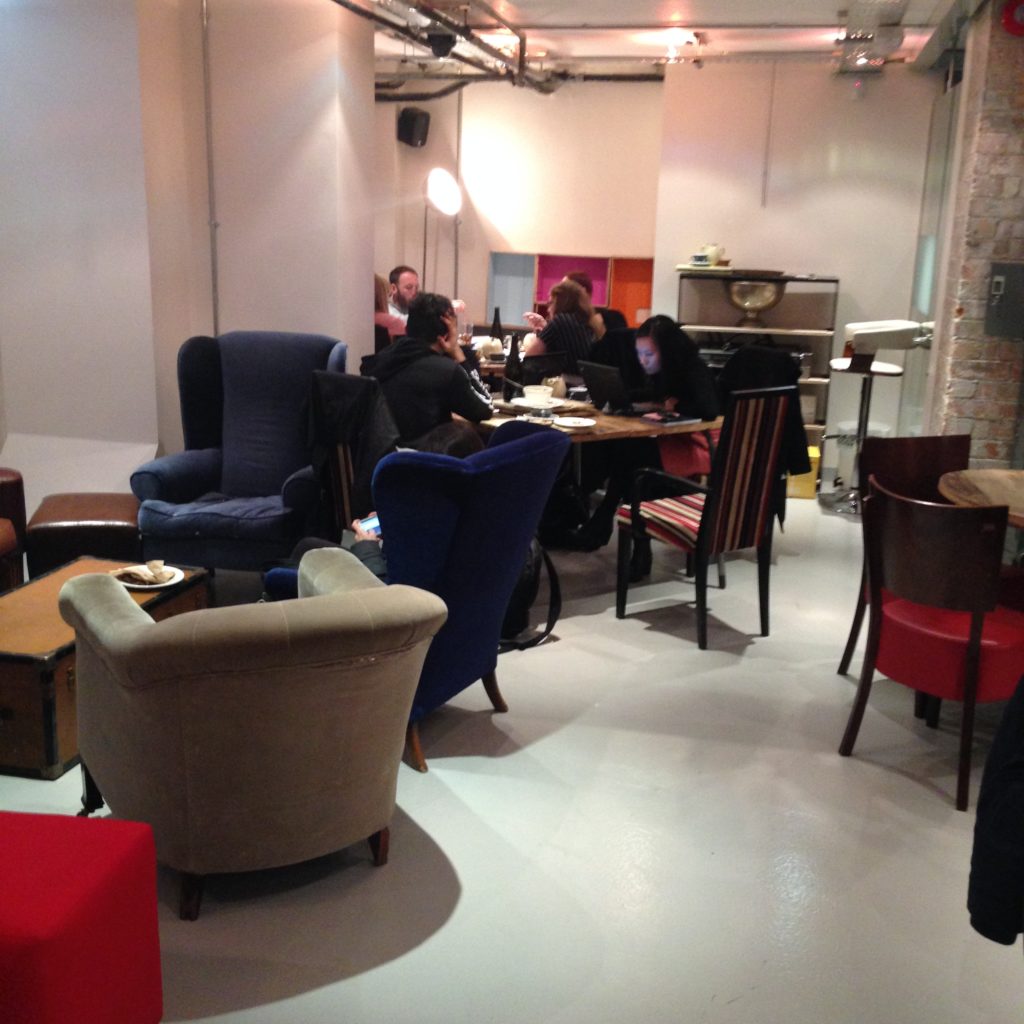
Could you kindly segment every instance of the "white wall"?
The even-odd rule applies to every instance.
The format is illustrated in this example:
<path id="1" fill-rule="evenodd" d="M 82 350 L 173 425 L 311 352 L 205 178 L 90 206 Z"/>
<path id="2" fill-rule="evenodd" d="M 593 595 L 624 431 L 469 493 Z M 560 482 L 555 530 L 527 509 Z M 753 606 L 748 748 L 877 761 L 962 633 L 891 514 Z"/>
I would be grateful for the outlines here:
<path id="1" fill-rule="evenodd" d="M 211 22 L 213 146 L 217 204 L 221 331 L 241 328 L 316 331 L 341 337 L 359 350 L 372 352 L 372 227 L 368 160 L 373 130 L 372 25 L 323 0 L 213 0 Z"/>
<path id="2" fill-rule="evenodd" d="M 826 64 L 778 61 L 674 66 L 667 68 L 655 262 L 655 309 L 676 311 L 678 280 L 673 268 L 706 240 L 723 244 L 734 265 L 839 276 L 838 326 L 855 321 L 906 317 L 910 308 L 914 260 L 926 158 L 931 103 L 940 90 L 940 81 L 899 66 L 888 66 L 882 75 L 866 76 L 858 90 L 851 76 L 833 76 Z M 828 422 L 855 419 L 860 378 L 833 380 Z M 875 389 L 871 418 L 895 426 L 899 386 L 882 380 Z"/>
<path id="3" fill-rule="evenodd" d="M 7 431 L 123 441 L 155 441 L 156 419 L 153 398 L 153 353 L 146 211 L 138 82 L 138 52 L 133 0 L 92 0 L 87 4 L 48 0 L 14 0 L 4 3 L 0 28 L 0 60 L 4 81 L 0 102 L 3 142 L 0 153 L 0 346 Z"/>
<path id="4" fill-rule="evenodd" d="M 462 175 L 466 196 L 460 232 L 460 292 L 475 320 L 486 316 L 488 254 L 493 251 L 649 257 L 653 255 L 661 124 L 661 86 L 657 84 L 568 84 L 547 97 L 502 83 L 480 83 L 463 89 Z M 432 113 L 427 146 L 417 150 L 395 142 L 395 104 L 378 104 L 377 207 L 383 215 L 391 202 L 395 224 L 377 231 L 376 265 L 383 272 L 402 261 L 418 267 L 422 261 L 423 221 L 422 182 L 435 163 L 454 169 L 457 97 L 413 104 Z M 438 291 L 451 276 L 450 228 L 431 219 L 428 269 Z M 433 239 L 440 224 L 441 240 L 435 266 Z"/>
<path id="5" fill-rule="evenodd" d="M 187 336 L 213 331 L 203 95 L 201 0 L 8 0 L 1 6 L 0 47 L 5 87 L 0 93 L 0 179 L 0 364 L 3 368 L 0 420 L 11 433 L 50 435 L 57 451 L 61 437 L 156 444 L 173 451 L 180 447 L 175 354 Z M 220 330 L 244 327 L 323 332 L 349 341 L 353 363 L 372 348 L 371 287 L 373 228 L 370 191 L 374 121 L 372 25 L 326 0 L 209 0 L 213 115 L 221 281 Z M 87 480 L 68 481 L 64 489 L 89 489 Z"/>

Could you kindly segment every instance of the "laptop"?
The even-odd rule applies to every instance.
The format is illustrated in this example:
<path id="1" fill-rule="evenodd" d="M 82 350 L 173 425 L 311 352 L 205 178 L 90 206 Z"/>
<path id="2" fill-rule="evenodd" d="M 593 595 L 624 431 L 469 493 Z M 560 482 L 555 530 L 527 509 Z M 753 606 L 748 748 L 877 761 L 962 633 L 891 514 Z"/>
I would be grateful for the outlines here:
<path id="1" fill-rule="evenodd" d="M 579 360 L 578 366 L 590 396 L 591 403 L 600 411 L 608 411 L 615 415 L 624 416 L 641 416 L 650 411 L 653 406 L 649 403 L 632 403 L 620 371 L 617 367 Z"/>

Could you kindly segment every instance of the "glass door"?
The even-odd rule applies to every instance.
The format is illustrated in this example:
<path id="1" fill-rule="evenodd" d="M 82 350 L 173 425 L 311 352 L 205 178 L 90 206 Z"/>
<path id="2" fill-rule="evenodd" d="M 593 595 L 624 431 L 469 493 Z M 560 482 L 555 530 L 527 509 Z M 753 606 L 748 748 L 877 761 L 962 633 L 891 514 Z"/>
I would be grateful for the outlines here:
<path id="1" fill-rule="evenodd" d="M 950 212 L 950 188 L 959 96 L 958 80 L 951 76 L 945 92 L 937 98 L 933 106 L 913 287 L 909 318 L 921 322 L 934 322 L 939 270 L 946 258 L 947 225 Z M 914 347 L 907 352 L 901 397 L 898 430 L 900 436 L 915 436 L 921 434 L 930 362 L 930 347 Z"/>

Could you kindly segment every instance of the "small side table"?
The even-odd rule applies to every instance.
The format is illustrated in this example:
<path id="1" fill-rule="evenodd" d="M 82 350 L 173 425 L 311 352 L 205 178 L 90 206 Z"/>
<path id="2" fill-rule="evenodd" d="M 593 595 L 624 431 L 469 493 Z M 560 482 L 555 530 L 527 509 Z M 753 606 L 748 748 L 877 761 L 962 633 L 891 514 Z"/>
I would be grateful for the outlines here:
<path id="1" fill-rule="evenodd" d="M 0 595 L 0 773 L 56 779 L 78 762 L 74 631 L 61 618 L 58 605 L 59 589 L 68 578 L 90 572 L 105 572 L 124 566 L 126 562 L 82 558 Z M 132 597 L 156 619 L 204 607 L 208 604 L 208 572 L 204 569 L 186 569 L 184 579 L 173 587 L 132 591 Z"/>
<path id="2" fill-rule="evenodd" d="M 897 378 L 903 374 L 903 367 L 896 364 L 875 360 L 873 353 L 856 354 L 852 356 L 835 358 L 830 361 L 830 368 L 833 373 L 862 375 L 862 381 L 855 442 L 854 472 L 857 484 L 839 497 L 832 506 L 832 511 L 857 515 L 861 512 L 860 502 L 859 457 L 864 440 L 868 435 L 871 396 L 875 377 Z"/>

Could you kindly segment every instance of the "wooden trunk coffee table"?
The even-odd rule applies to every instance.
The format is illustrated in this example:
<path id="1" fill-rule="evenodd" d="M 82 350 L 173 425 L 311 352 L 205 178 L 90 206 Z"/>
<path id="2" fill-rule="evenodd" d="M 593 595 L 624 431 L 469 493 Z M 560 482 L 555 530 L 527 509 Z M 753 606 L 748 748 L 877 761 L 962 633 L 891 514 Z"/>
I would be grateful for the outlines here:
<path id="1" fill-rule="evenodd" d="M 55 779 L 78 762 L 74 632 L 60 617 L 57 594 L 66 580 L 85 573 L 104 572 L 124 566 L 124 562 L 82 557 L 0 596 L 0 769 L 1 773 Z M 155 620 L 208 606 L 208 572 L 203 569 L 185 569 L 184 579 L 173 586 L 149 591 L 131 591 L 132 596 Z"/>

